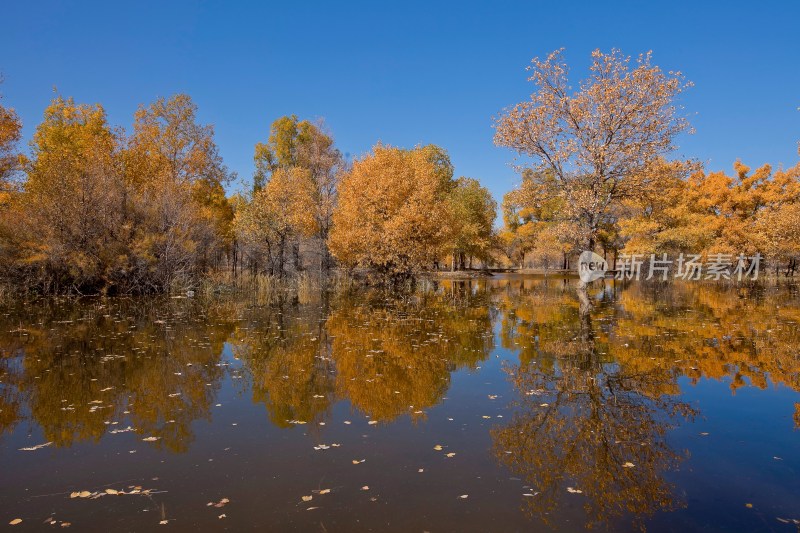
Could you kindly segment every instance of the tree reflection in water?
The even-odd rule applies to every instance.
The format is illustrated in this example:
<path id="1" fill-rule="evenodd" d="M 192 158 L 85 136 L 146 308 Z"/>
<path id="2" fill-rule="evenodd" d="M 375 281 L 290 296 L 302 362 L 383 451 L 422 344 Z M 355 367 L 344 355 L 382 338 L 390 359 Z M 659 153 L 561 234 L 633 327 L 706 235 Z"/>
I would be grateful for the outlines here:
<path id="1" fill-rule="evenodd" d="M 713 284 L 593 284 L 581 298 L 571 280 L 502 279 L 431 283 L 424 290 L 398 298 L 371 291 L 321 296 L 305 303 L 281 301 L 265 305 L 246 297 L 221 297 L 209 301 L 165 298 L 135 299 L 48 300 L 6 309 L 0 319 L 0 439 L 38 424 L 44 439 L 57 447 L 99 441 L 112 432 L 132 427 L 138 438 L 157 437 L 147 445 L 174 452 L 188 452 L 195 437 L 194 421 L 207 420 L 225 379 L 264 410 L 272 425 L 284 429 L 302 421 L 313 438 L 339 401 L 374 421 L 387 425 L 406 415 L 419 424 L 447 393 L 455 370 L 477 370 L 491 354 L 506 357 L 510 386 L 515 392 L 504 423 L 491 429 L 493 456 L 530 486 L 522 505 L 528 516 L 550 523 L 578 505 L 584 506 L 586 527 L 631 520 L 640 525 L 652 514 L 684 505 L 668 475 L 688 454 L 669 445 L 669 430 L 698 415 L 683 399 L 681 389 L 705 379 L 729 381 L 732 394 L 744 386 L 764 388 L 776 383 L 800 391 L 800 310 L 796 288 Z M 463 408 L 473 414 L 484 408 L 470 390 Z"/>

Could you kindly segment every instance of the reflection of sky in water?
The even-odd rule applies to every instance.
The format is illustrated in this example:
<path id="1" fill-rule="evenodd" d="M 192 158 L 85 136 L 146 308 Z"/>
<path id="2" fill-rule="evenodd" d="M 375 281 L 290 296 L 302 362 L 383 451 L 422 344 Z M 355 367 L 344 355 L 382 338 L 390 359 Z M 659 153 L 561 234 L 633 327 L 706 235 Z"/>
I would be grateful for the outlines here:
<path id="1" fill-rule="evenodd" d="M 366 294 L 268 306 L 234 298 L 207 303 L 187 299 L 63 301 L 8 310 L 0 319 L 0 461 L 3 470 L 0 505 L 8 519 L 67 521 L 82 529 L 105 530 L 112 521 L 128 529 L 146 529 L 164 519 L 183 529 L 212 526 L 223 512 L 226 527 L 242 529 L 271 525 L 273 529 L 414 529 L 478 531 L 543 527 L 544 521 L 560 529 L 579 530 L 591 522 L 622 529 L 644 524 L 649 530 L 715 528 L 742 530 L 795 527 L 782 521 L 800 518 L 799 486 L 800 448 L 794 420 L 800 371 L 797 292 L 786 288 L 734 289 L 712 284 L 591 286 L 593 310 L 582 316 L 572 281 L 497 277 L 468 284 L 444 282 L 402 302 Z M 70 499 L 71 491 L 131 490 L 138 485 L 153 493 Z M 224 509 L 205 505 L 228 497 Z M 53 442 L 32 452 L 18 449 Z"/>

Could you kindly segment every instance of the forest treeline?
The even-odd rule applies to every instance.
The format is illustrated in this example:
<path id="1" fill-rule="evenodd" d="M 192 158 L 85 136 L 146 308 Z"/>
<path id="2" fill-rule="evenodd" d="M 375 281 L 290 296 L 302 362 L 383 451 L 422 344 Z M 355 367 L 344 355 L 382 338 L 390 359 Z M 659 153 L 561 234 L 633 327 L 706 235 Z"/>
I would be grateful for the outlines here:
<path id="1" fill-rule="evenodd" d="M 212 126 L 197 123 L 197 108 L 188 95 L 181 94 L 138 108 L 131 133 L 109 124 L 103 106 L 82 104 L 59 96 L 48 107 L 32 138 L 29 156 L 20 154 L 21 121 L 11 108 L 0 107 L 0 275 L 6 283 L 42 293 L 147 293 L 192 288 L 201 278 L 221 272 L 236 274 L 244 271 L 277 279 L 308 272 L 326 275 L 335 264 L 349 269 L 362 268 L 391 280 L 404 279 L 449 255 L 454 266 L 463 268 L 474 257 L 487 261 L 491 252 L 496 204 L 488 191 L 473 178 L 455 178 L 447 152 L 435 145 L 404 149 L 379 144 L 357 161 L 347 162 L 322 124 L 287 116 L 273 122 L 267 140 L 255 146 L 255 173 L 251 190 L 227 196 L 226 187 L 236 178 L 221 161 Z"/>
<path id="2" fill-rule="evenodd" d="M 560 50 L 542 60 L 534 58 L 530 70 L 535 90 L 530 99 L 509 109 L 496 121 L 495 144 L 513 149 L 528 163 L 521 166 L 522 182 L 504 197 L 502 205 L 504 224 L 497 241 L 507 259 L 518 265 L 568 269 L 571 260 L 584 250 L 599 252 L 613 265 L 619 253 L 638 254 L 689 253 L 707 258 L 717 254 L 752 257 L 760 253 L 771 266 L 793 276 L 800 256 L 800 163 L 785 169 L 765 165 L 753 171 L 738 160 L 734 165 L 734 175 L 705 171 L 696 160 L 669 160 L 677 135 L 690 131 L 690 125 L 677 102 L 680 94 L 692 85 L 678 72 L 665 72 L 651 63 L 650 53 L 632 60 L 615 50 L 610 53 L 593 52 L 588 77 L 572 91 Z"/>
<path id="3" fill-rule="evenodd" d="M 474 178 L 456 177 L 446 149 L 433 145 L 405 149 L 379 144 L 354 161 L 344 157 L 324 124 L 286 115 L 273 122 L 263 142 L 255 144 L 253 184 L 229 195 L 235 175 L 222 162 L 212 126 L 198 123 L 196 104 L 185 94 L 160 99 L 135 111 L 132 132 L 110 124 L 101 104 L 81 104 L 60 96 L 51 101 L 25 155 L 21 151 L 21 121 L 12 108 L 0 105 L 0 275 L 5 284 L 39 292 L 144 293 L 190 288 L 209 276 L 247 272 L 277 280 L 309 274 L 325 276 L 333 269 L 366 272 L 381 280 L 403 281 L 422 271 L 507 265 L 564 268 L 584 249 L 616 257 L 620 253 L 762 254 L 773 266 L 793 275 L 800 252 L 800 163 L 787 169 L 766 165 L 754 171 L 737 161 L 734 175 L 706 171 L 694 160 L 671 160 L 676 138 L 691 129 L 677 101 L 690 85 L 679 72 L 663 72 L 646 53 L 633 61 L 614 49 L 609 53 L 593 52 L 588 77 L 573 89 L 560 51 L 532 62 L 530 80 L 536 87 L 529 100 L 505 110 L 495 122 L 495 144 L 516 151 L 522 182 L 502 199 L 502 228 L 494 228 L 497 206 L 489 191 Z"/>

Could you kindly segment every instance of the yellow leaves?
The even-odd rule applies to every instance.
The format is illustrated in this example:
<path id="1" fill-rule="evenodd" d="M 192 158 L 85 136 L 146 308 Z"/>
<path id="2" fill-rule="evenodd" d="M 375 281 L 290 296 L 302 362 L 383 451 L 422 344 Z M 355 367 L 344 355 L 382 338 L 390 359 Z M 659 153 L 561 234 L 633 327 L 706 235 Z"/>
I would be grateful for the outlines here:
<path id="1" fill-rule="evenodd" d="M 452 185 L 452 169 L 444 151 L 435 147 L 426 147 L 404 150 L 376 144 L 371 153 L 354 163 L 352 169 L 341 181 L 339 191 L 339 203 L 334 215 L 334 225 L 330 239 L 330 247 L 334 256 L 348 266 L 359 266 L 373 268 L 386 275 L 401 275 L 415 272 L 433 261 L 442 250 L 448 236 L 449 209 L 445 199 Z"/>
<path id="2" fill-rule="evenodd" d="M 591 244 L 595 241 L 602 221 L 631 191 L 630 183 L 655 160 L 670 151 L 675 136 L 690 127 L 673 101 L 687 86 L 679 74 L 663 72 L 650 64 L 650 55 L 640 56 L 635 66 L 630 65 L 630 58 L 613 49 L 609 54 L 593 52 L 589 77 L 572 90 L 567 79 L 567 68 L 559 50 L 545 60 L 533 59 L 531 81 L 537 86 L 529 101 L 521 103 L 506 112 L 496 122 L 495 143 L 536 159 L 535 172 L 551 176 L 552 197 L 560 197 L 564 210 L 558 217 L 578 226 Z"/>

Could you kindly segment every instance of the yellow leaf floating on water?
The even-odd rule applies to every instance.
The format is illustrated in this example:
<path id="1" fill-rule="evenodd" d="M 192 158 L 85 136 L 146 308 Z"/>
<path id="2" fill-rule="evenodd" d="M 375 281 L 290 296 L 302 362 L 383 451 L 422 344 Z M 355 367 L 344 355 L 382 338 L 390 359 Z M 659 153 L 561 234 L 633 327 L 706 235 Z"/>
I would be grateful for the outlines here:
<path id="1" fill-rule="evenodd" d="M 459 496 L 460 499 L 467 499 L 468 497 L 467 493 Z"/>
<path id="2" fill-rule="evenodd" d="M 117 490 L 113 489 L 106 489 L 105 492 L 110 495 L 118 495 L 119 493 Z"/>
<path id="3" fill-rule="evenodd" d="M 148 442 L 152 442 L 156 441 L 160 439 L 160 437 L 151 436 L 149 437 L 143 438 L 142 441 Z"/>
<path id="4" fill-rule="evenodd" d="M 352 460 L 352 464 L 356 465 L 365 462 L 365 459 L 360 459 L 362 460 Z"/>
<path id="5" fill-rule="evenodd" d="M 19 449 L 19 451 L 35 451 L 53 444 L 52 442 L 47 442 L 45 443 L 44 443 L 29 447 L 24 447 Z"/>
<path id="6" fill-rule="evenodd" d="M 22 522 L 22 519 L 17 518 L 12 520 L 8 523 L 11 525 L 16 525 Z"/>
<path id="7" fill-rule="evenodd" d="M 374 425 L 378 423 L 378 422 L 374 420 L 371 420 L 367 423 L 370 425 Z"/>
<path id="8" fill-rule="evenodd" d="M 753 504 L 751 503 L 747 503 L 746 502 L 745 507 L 749 508 L 753 508 Z"/>
<path id="9" fill-rule="evenodd" d="M 443 449 L 442 446 L 437 444 L 437 445 L 434 446 L 434 450 L 439 451 L 441 451 Z"/>
<path id="10" fill-rule="evenodd" d="M 319 493 L 320 495 L 327 494 L 331 492 L 331 489 L 323 489 L 319 491 Z"/>
<path id="11" fill-rule="evenodd" d="M 625 462 L 622 466 L 626 468 L 631 468 L 635 466 L 633 463 L 629 462 Z"/>
<path id="12" fill-rule="evenodd" d="M 302 496 L 302 501 L 306 502 L 312 500 L 313 498 L 313 496 L 312 495 L 308 495 L 306 496 Z"/>
<path id="13" fill-rule="evenodd" d="M 567 491 L 571 493 L 575 493 L 579 494 L 582 493 L 582 490 L 576 489 L 572 487 L 567 487 Z"/>
<path id="14" fill-rule="evenodd" d="M 456 454 L 455 452 L 451 452 L 446 454 L 446 457 L 451 458 L 455 456 Z"/>
<path id="15" fill-rule="evenodd" d="M 369 486 L 365 485 L 366 486 L 362 486 L 361 489 L 362 491 L 366 491 L 369 490 Z"/>

